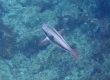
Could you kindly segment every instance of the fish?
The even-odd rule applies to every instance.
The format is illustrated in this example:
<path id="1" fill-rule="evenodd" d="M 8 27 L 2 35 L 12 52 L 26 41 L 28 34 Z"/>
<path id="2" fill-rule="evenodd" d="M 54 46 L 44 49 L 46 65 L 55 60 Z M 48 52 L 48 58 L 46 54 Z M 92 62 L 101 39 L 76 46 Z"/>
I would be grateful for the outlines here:
<path id="1" fill-rule="evenodd" d="M 42 24 L 42 29 L 44 32 L 46 36 L 46 38 L 42 41 L 40 42 L 42 43 L 48 40 L 53 43 L 67 52 L 71 54 L 77 59 L 78 59 L 77 51 L 76 50 L 71 48 L 68 43 L 64 40 L 64 38 L 60 35 L 61 31 L 58 32 L 57 30 L 48 24 Z"/>

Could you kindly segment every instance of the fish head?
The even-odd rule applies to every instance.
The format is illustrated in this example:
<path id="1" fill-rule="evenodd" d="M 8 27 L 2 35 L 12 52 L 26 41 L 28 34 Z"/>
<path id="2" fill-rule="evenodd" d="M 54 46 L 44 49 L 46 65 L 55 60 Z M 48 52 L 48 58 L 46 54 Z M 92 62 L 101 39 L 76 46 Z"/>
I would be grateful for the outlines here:
<path id="1" fill-rule="evenodd" d="M 48 24 L 44 24 L 43 23 L 42 28 L 46 36 L 50 35 L 50 29 Z"/>
<path id="2" fill-rule="evenodd" d="M 43 24 L 42 26 L 43 32 L 44 30 L 45 35 L 51 39 L 53 39 L 54 36 L 53 35 L 52 36 L 53 32 L 51 28 L 52 27 L 47 24 Z"/>

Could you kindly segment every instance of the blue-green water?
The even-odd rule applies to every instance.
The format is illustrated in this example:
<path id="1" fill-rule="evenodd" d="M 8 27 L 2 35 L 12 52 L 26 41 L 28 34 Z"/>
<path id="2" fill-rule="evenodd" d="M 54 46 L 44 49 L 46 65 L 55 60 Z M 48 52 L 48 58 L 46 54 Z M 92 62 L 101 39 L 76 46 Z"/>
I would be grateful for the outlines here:
<path id="1" fill-rule="evenodd" d="M 89 0 L 85 1 L 77 0 L 7 0 L 0 0 L 0 80 L 109 80 L 110 78 L 110 58 L 109 60 L 110 54 L 110 4 L 109 0 Z M 64 29 L 64 30 L 61 35 L 67 42 L 70 46 L 78 52 L 78 59 L 75 59 L 72 55 L 56 46 L 48 41 L 41 43 L 40 42 L 46 37 L 42 29 L 42 24 L 44 23 L 48 24 L 53 27 L 58 31 Z"/>

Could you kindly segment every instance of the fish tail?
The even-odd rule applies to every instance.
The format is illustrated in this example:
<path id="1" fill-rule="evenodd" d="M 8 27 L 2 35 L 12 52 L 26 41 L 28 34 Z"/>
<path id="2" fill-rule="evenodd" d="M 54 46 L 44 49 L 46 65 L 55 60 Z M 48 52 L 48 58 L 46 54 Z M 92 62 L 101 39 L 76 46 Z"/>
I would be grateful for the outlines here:
<path id="1" fill-rule="evenodd" d="M 73 49 L 72 48 L 71 53 L 76 59 L 78 59 L 77 51 Z"/>

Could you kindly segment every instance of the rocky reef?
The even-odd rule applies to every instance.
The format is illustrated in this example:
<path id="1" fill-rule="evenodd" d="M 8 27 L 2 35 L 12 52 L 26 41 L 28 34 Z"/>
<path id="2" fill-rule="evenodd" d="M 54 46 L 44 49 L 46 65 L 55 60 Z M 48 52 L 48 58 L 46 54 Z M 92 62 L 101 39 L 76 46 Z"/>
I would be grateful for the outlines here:
<path id="1" fill-rule="evenodd" d="M 7 26 L 3 24 L 2 20 L 0 20 L 0 56 L 3 58 L 12 58 L 14 56 L 16 48 L 16 41 L 15 34 L 12 29 Z"/>
<path id="2" fill-rule="evenodd" d="M 110 54 L 110 5 L 109 0 L 89 0 L 85 1 L 79 0 L 12 0 L 1 0 L 0 3 L 0 58 L 0 71 L 0 80 L 95 80 L 109 80 L 110 78 L 110 58 L 109 60 Z M 50 25 L 58 30 L 64 29 L 64 31 L 62 35 L 71 47 L 77 50 L 79 59 L 78 60 L 74 59 L 74 57 L 47 41 L 46 43 L 40 44 L 38 43 L 45 38 L 45 36 L 41 28 L 41 27 L 43 23 L 45 23 L 50 24 Z"/>

